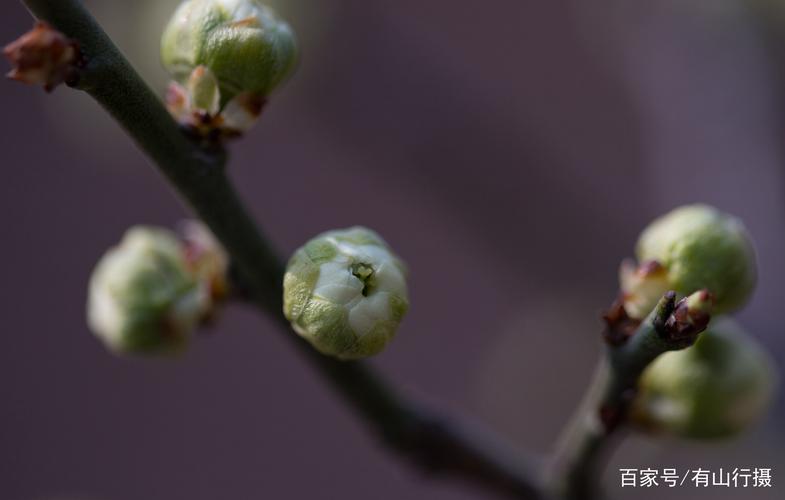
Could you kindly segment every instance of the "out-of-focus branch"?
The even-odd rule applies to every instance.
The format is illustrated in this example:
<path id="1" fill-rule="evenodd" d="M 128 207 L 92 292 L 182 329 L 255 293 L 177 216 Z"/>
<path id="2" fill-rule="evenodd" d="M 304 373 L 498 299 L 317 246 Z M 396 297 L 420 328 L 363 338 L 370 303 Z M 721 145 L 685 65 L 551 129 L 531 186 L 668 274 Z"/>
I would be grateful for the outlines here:
<path id="1" fill-rule="evenodd" d="M 428 411 L 401 397 L 368 364 L 340 362 L 317 353 L 309 344 L 289 332 L 289 326 L 282 314 L 282 282 L 283 266 L 272 246 L 255 225 L 225 174 L 226 155 L 223 149 L 204 149 L 186 137 L 155 95 L 148 87 L 89 13 L 78 0 L 23 0 L 33 14 L 77 42 L 83 58 L 79 71 L 69 83 L 91 95 L 120 123 L 221 242 L 229 254 L 252 301 L 279 321 L 286 336 L 369 426 L 388 446 L 428 472 L 454 476 L 516 498 L 536 498 L 540 496 L 537 478 L 529 463 L 502 441 L 474 428 Z"/>

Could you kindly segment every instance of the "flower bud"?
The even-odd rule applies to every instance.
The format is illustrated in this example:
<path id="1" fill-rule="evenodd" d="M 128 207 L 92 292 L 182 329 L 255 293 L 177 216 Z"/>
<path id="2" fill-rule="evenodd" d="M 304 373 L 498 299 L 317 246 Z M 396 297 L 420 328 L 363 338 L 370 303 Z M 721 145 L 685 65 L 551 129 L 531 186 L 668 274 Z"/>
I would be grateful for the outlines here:
<path id="1" fill-rule="evenodd" d="M 178 82 L 184 85 L 198 66 L 206 66 L 215 76 L 219 84 L 221 108 L 238 94 L 249 93 L 266 97 L 293 71 L 296 59 L 296 50 L 294 34 L 286 23 L 276 16 L 273 10 L 256 0 L 186 0 L 178 7 L 163 34 L 161 51 L 163 64 Z"/>
<path id="2" fill-rule="evenodd" d="M 210 298 L 207 286 L 189 271 L 182 245 L 173 233 L 163 229 L 138 226 L 127 231 L 120 244 L 107 252 L 97 265 L 90 280 L 87 310 L 89 326 L 108 348 L 119 353 L 174 353 L 184 347 L 192 331 L 209 310 Z"/>
<path id="3" fill-rule="evenodd" d="M 751 239 L 741 221 L 709 206 L 696 204 L 678 208 L 652 222 L 641 234 L 636 249 L 639 266 L 627 263 L 622 265 L 620 276 L 625 308 L 631 317 L 642 318 L 652 309 L 664 291 L 673 290 L 683 297 L 701 289 L 706 289 L 715 297 L 714 310 L 716 314 L 723 314 L 739 308 L 747 302 L 755 286 L 757 273 L 755 253 Z"/>
<path id="4" fill-rule="evenodd" d="M 345 360 L 362 358 L 380 352 L 394 335 L 408 308 L 408 297 L 405 276 L 405 266 L 390 250 L 384 241 L 373 231 L 360 227 L 331 231 L 321 234 L 296 251 L 289 261 L 284 279 L 284 314 L 297 332 L 321 352 Z"/>
<path id="5" fill-rule="evenodd" d="M 644 371 L 631 414 L 632 420 L 645 430 L 668 432 L 677 436 L 693 438 L 715 438 L 729 436 L 744 429 L 763 414 L 772 396 L 777 376 L 772 361 L 762 347 L 738 325 L 727 317 L 713 320 L 708 330 L 701 334 L 694 346 L 683 350 L 664 353 Z"/>

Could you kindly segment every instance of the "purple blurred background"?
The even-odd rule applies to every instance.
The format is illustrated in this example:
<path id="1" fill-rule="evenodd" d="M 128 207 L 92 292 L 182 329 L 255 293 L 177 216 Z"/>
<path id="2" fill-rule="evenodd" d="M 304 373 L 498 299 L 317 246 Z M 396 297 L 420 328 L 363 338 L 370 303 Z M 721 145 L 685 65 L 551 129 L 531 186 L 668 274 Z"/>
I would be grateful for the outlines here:
<path id="1" fill-rule="evenodd" d="M 785 360 L 782 295 L 785 247 L 784 107 L 778 68 L 747 2 L 726 0 L 469 1 L 281 0 L 276 5 L 301 36 L 302 60 L 298 73 L 272 101 L 259 125 L 232 149 L 231 173 L 256 216 L 285 255 L 319 231 L 360 223 L 377 229 L 409 263 L 413 307 L 396 340 L 372 363 L 405 389 L 440 406 L 478 419 L 521 447 L 546 452 L 581 395 L 599 352 L 599 312 L 615 296 L 617 263 L 630 254 L 637 234 L 651 218 L 683 202 L 706 201 L 743 218 L 757 241 L 761 271 L 759 289 L 739 318 L 772 352 L 781 366 Z M 462 483 L 427 480 L 385 453 L 267 320 L 240 306 L 230 306 L 217 327 L 198 338 L 179 360 L 119 359 L 108 354 L 85 328 L 85 287 L 94 262 L 133 223 L 172 225 L 189 214 L 124 133 L 88 97 L 63 88 L 51 94 L 10 82 L 0 82 L 2 167 L 0 256 L 8 265 L 0 288 L 5 342 L 0 350 L 0 498 L 12 500 L 188 500 L 278 498 L 468 499 L 486 497 Z M 773 467 L 775 482 L 785 481 L 785 407 L 781 397 L 764 423 L 739 439 L 711 445 L 632 437 L 615 454 L 604 480 L 612 498 L 737 498 L 739 489 L 620 490 L 618 468 Z M 177 0 L 95 1 L 85 2 L 153 87 L 163 89 L 167 80 L 157 60 L 157 38 Z M 17 1 L 0 5 L 0 41 L 10 41 L 32 25 L 30 17 Z M 781 487 L 742 491 L 747 498 L 781 498 Z"/>

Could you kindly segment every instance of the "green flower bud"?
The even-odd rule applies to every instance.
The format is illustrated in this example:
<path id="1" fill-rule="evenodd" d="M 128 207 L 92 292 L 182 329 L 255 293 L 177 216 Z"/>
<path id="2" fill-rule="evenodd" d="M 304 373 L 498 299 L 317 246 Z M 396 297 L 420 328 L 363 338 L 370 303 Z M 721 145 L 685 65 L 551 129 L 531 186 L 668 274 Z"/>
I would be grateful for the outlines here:
<path id="1" fill-rule="evenodd" d="M 715 298 L 715 314 L 723 314 L 739 308 L 747 302 L 755 287 L 757 275 L 755 253 L 751 239 L 741 221 L 709 206 L 697 204 L 678 208 L 652 222 L 642 233 L 637 243 L 636 254 L 640 264 L 638 268 L 628 263 L 622 265 L 620 276 L 626 311 L 633 317 L 642 318 L 652 309 L 664 291 L 673 290 L 684 297 L 700 289 L 708 289 Z"/>
<path id="2" fill-rule="evenodd" d="M 184 85 L 198 66 L 206 66 L 215 76 L 220 86 L 221 108 L 238 94 L 251 93 L 264 97 L 270 94 L 293 70 L 296 60 L 296 48 L 294 35 L 289 26 L 276 15 L 273 10 L 256 0 L 186 0 L 178 7 L 163 34 L 161 51 L 163 64 L 178 82 Z"/>
<path id="3" fill-rule="evenodd" d="M 331 231 L 321 234 L 296 251 L 289 261 L 284 279 L 284 313 L 296 332 L 309 341 L 320 352 L 345 360 L 362 358 L 380 352 L 394 335 L 408 308 L 408 297 L 405 276 L 405 266 L 390 250 L 384 241 L 373 231 L 360 227 Z"/>
<path id="4" fill-rule="evenodd" d="M 728 318 L 714 319 L 708 329 L 700 335 L 695 345 L 684 350 L 668 352 L 657 358 L 644 372 L 640 381 L 640 390 L 634 402 L 631 414 L 632 420 L 646 430 L 668 432 L 677 436 L 693 438 L 716 438 L 732 435 L 746 428 L 763 414 L 772 397 L 777 378 L 773 363 L 762 347 L 737 324 Z"/>
<path id="5" fill-rule="evenodd" d="M 120 353 L 174 353 L 184 347 L 193 329 L 208 312 L 210 305 L 209 287 L 189 270 L 183 247 L 174 234 L 163 229 L 138 226 L 127 231 L 120 244 L 107 252 L 97 265 L 90 280 L 87 313 L 90 328 L 110 350 Z"/>

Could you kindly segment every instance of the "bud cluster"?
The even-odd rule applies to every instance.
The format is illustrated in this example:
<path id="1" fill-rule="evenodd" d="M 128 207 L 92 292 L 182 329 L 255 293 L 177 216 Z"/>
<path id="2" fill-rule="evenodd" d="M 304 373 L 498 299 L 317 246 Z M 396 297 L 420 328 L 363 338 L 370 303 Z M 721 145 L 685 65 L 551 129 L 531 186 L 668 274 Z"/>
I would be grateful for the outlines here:
<path id="1" fill-rule="evenodd" d="M 690 205 L 678 208 L 652 222 L 641 234 L 636 247 L 637 263 L 627 260 L 622 263 L 620 274 L 622 313 L 616 312 L 616 316 L 640 322 L 651 313 L 657 333 L 668 342 L 673 350 L 659 356 L 643 372 L 632 407 L 631 418 L 641 429 L 694 438 L 708 438 L 728 436 L 745 428 L 762 414 L 770 401 L 776 373 L 770 359 L 761 346 L 738 325 L 723 315 L 742 307 L 749 299 L 756 284 L 757 268 L 753 244 L 741 221 L 706 205 Z"/>

